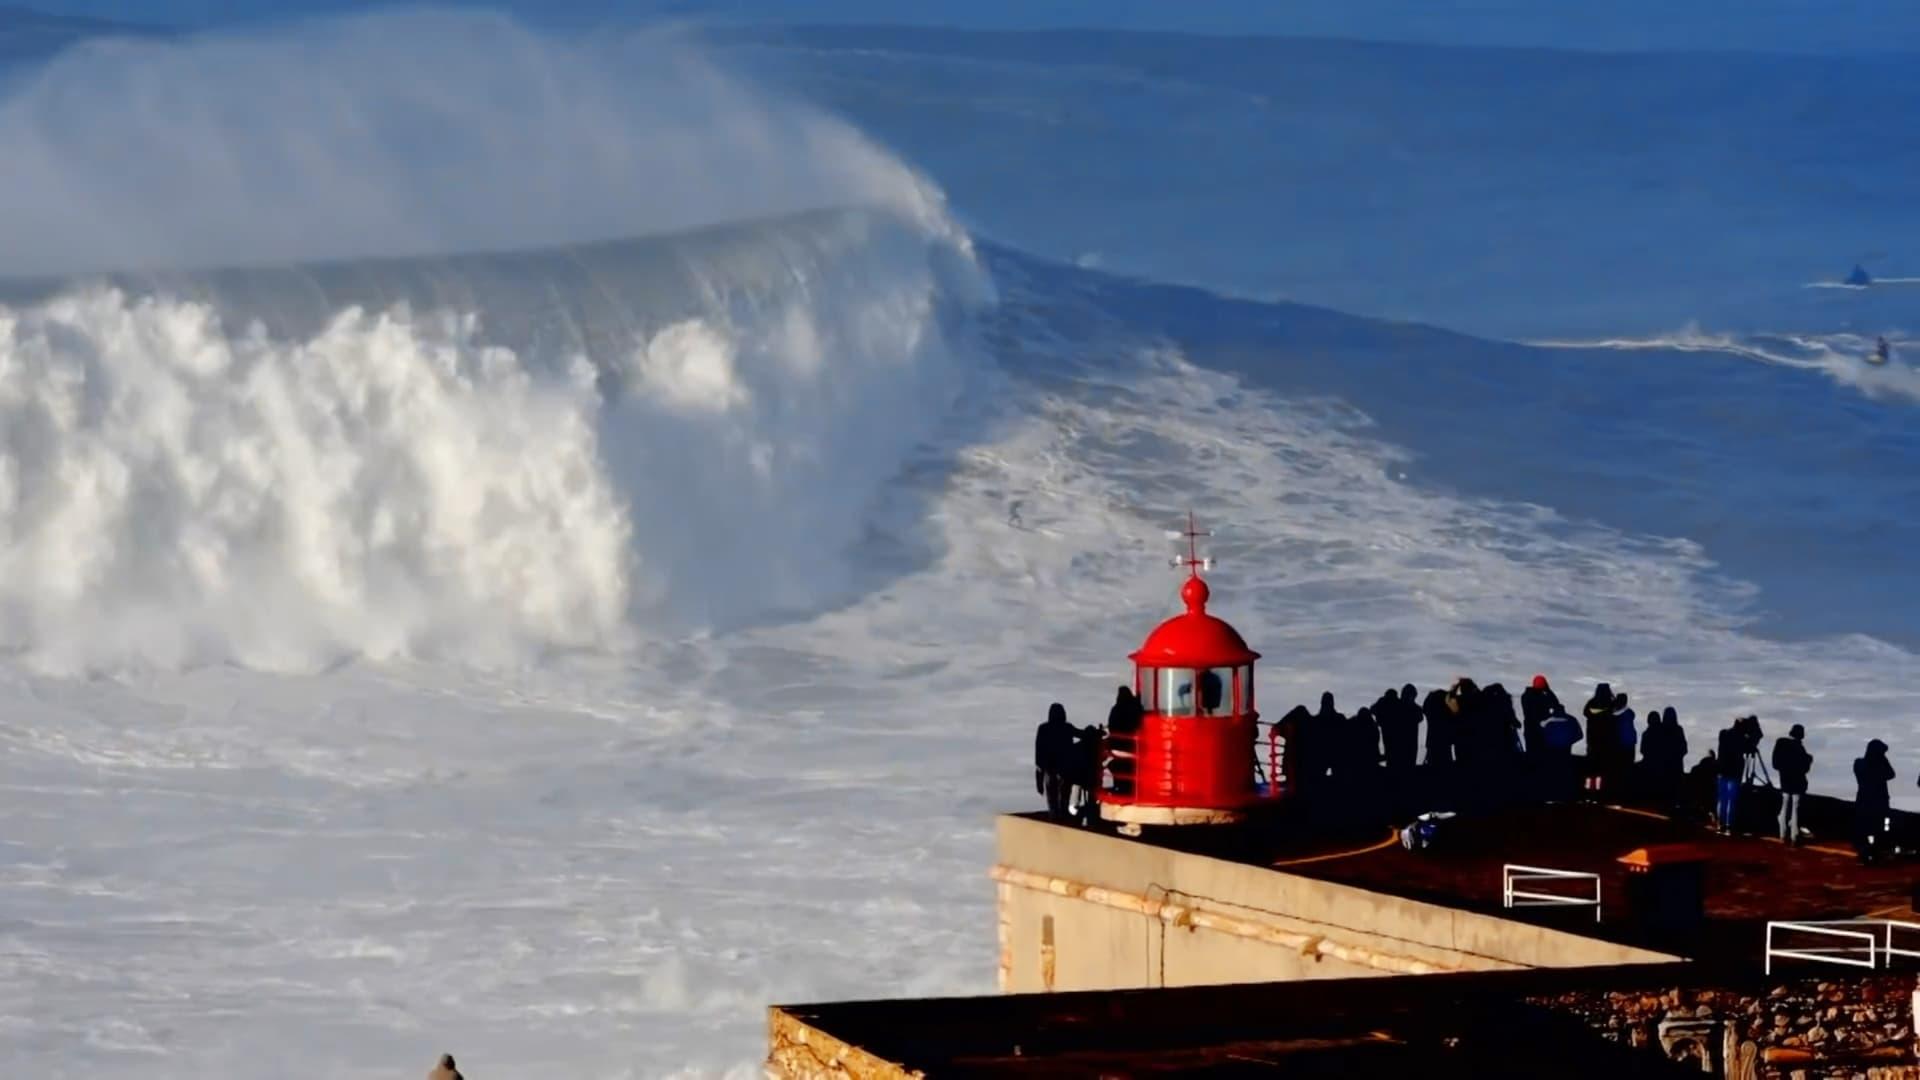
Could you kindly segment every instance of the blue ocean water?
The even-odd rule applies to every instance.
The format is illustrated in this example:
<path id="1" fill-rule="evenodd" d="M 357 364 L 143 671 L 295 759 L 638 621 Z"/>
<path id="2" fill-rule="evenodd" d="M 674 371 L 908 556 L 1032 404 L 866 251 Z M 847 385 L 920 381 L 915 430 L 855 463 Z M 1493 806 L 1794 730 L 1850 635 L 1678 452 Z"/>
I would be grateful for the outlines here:
<path id="1" fill-rule="evenodd" d="M 1245 369 L 1279 386 L 1344 395 L 1383 423 L 1382 436 L 1414 451 L 1421 481 L 1540 505 L 1619 529 L 1696 540 L 1728 574 L 1759 586 L 1762 624 L 1785 636 L 1864 632 L 1913 645 L 1920 624 L 1900 602 L 1916 585 L 1920 449 L 1911 379 L 1860 362 L 1880 334 L 1900 345 L 1920 321 L 1919 255 L 1920 204 L 1906 189 L 1920 165 L 1920 62 L 1887 52 L 1635 51 L 1139 33 L 1024 33 L 895 28 L 749 31 L 728 37 L 766 71 L 855 118 L 938 179 L 962 216 L 984 236 L 1064 262 L 1249 299 L 1304 303 L 1362 316 L 1318 359 L 1254 339 L 1258 309 L 1164 310 L 1197 333 L 1235 339 Z M 1859 263 L 1890 284 L 1862 290 L 1829 287 Z M 1404 321 L 1469 333 L 1471 341 L 1394 334 Z M 1777 46 L 1812 16 L 1780 7 Z M 1508 342 L 1590 346 L 1529 351 Z"/>

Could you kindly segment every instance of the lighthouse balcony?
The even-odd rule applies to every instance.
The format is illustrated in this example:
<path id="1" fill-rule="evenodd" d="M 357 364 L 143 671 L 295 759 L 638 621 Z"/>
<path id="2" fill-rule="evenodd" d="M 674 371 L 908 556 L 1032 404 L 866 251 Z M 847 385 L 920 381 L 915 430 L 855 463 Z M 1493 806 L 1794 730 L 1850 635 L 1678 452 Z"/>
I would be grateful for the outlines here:
<path id="1" fill-rule="evenodd" d="M 1248 813 L 1244 808 L 1190 807 L 1103 802 L 1100 806 L 1100 815 L 1103 820 L 1124 825 L 1179 825 L 1234 824 L 1246 820 Z"/>

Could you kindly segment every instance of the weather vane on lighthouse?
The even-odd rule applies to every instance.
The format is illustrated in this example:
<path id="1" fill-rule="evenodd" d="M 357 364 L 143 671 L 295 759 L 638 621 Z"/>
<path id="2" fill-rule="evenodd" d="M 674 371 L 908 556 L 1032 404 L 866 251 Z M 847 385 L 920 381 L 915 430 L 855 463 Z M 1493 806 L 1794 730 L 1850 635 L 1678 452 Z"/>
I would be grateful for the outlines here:
<path id="1" fill-rule="evenodd" d="M 1167 533 L 1171 539 L 1186 539 L 1187 551 L 1184 556 L 1176 555 L 1170 560 L 1170 565 L 1176 568 L 1184 567 L 1188 569 L 1190 576 L 1196 576 L 1200 570 L 1212 570 L 1215 564 L 1211 557 L 1202 558 L 1197 555 L 1197 540 L 1202 537 L 1211 537 L 1211 531 L 1199 531 L 1195 524 L 1193 512 L 1189 510 L 1187 528 L 1183 531 L 1174 531 Z"/>

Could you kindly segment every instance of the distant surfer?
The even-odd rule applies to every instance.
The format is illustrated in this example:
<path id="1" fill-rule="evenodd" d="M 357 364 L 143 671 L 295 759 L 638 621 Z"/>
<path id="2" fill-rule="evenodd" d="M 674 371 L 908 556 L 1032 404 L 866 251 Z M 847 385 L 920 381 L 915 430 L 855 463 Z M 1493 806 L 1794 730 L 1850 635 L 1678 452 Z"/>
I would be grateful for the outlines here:
<path id="1" fill-rule="evenodd" d="M 1843 283 L 1847 285 L 1858 287 L 1865 287 L 1872 284 L 1872 277 L 1857 263 Z"/>
<path id="2" fill-rule="evenodd" d="M 1885 336 L 1877 336 L 1875 347 L 1869 361 L 1876 365 L 1884 365 L 1890 361 L 1890 346 Z"/>

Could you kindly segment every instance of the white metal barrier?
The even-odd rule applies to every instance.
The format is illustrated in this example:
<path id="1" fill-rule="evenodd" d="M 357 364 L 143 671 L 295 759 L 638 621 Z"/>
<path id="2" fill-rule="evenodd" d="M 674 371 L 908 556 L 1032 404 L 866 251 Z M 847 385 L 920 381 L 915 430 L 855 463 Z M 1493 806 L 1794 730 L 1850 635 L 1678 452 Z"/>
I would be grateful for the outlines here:
<path id="1" fill-rule="evenodd" d="M 1872 969 L 1890 966 L 1893 957 L 1920 958 L 1920 949 L 1895 945 L 1897 931 L 1920 931 L 1920 923 L 1883 919 L 1853 919 L 1798 922 L 1788 921 L 1769 921 L 1766 930 L 1764 971 L 1770 976 L 1775 958 L 1804 960 Z M 1776 946 L 1776 934 L 1807 934 L 1845 943 L 1789 948 Z"/>
<path id="2" fill-rule="evenodd" d="M 1503 907 L 1510 909 L 1523 906 L 1592 906 L 1596 923 L 1601 921 L 1601 884 L 1598 874 L 1512 864 L 1504 864 L 1503 869 Z M 1519 887 L 1528 884 L 1562 883 L 1576 881 L 1592 884 L 1592 896 L 1536 891 Z"/>

